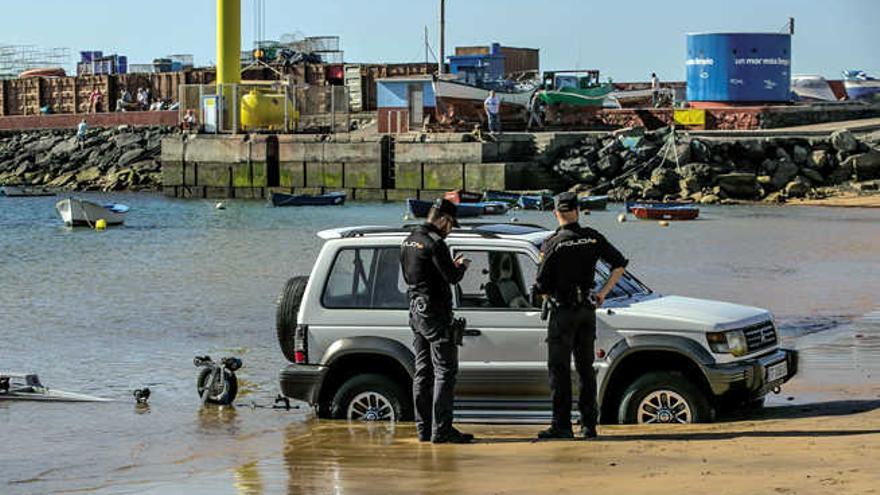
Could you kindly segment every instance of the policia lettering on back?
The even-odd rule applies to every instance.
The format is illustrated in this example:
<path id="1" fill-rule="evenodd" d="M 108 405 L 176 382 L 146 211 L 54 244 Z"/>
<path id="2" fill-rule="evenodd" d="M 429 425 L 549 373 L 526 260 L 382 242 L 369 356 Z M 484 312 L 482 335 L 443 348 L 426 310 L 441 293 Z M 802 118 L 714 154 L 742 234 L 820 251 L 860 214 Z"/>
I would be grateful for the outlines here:
<path id="1" fill-rule="evenodd" d="M 587 438 L 596 436 L 597 411 L 595 374 L 592 366 L 596 333 L 595 311 L 597 302 L 593 295 L 596 263 L 601 257 L 613 270 L 625 268 L 628 261 L 602 234 L 588 227 L 581 226 L 577 220 L 578 201 L 574 193 L 562 193 L 555 198 L 555 213 L 561 226 L 543 244 L 535 288 L 535 292 L 551 299 L 553 310 L 549 317 L 547 339 L 549 381 L 553 406 L 553 421 L 550 428 L 540 433 L 538 438 L 569 438 L 573 436 L 571 425 L 571 359 L 573 354 L 576 369 L 579 375 L 579 395 L 578 404 L 583 434 Z"/>

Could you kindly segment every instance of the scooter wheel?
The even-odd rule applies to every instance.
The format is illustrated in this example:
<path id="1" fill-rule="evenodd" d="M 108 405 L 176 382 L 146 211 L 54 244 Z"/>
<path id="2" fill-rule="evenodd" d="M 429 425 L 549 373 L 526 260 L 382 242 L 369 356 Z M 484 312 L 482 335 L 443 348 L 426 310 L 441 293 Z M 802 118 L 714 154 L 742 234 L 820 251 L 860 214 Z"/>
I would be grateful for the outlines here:
<path id="1" fill-rule="evenodd" d="M 211 404 L 224 405 L 230 405 L 236 399 L 238 386 L 235 374 L 227 372 L 221 372 L 220 377 L 216 377 L 211 384 L 208 383 L 210 378 L 212 369 L 209 367 L 203 367 L 199 374 L 197 382 L 197 389 L 199 397 L 201 398 L 206 389 L 210 387 L 206 402 Z"/>

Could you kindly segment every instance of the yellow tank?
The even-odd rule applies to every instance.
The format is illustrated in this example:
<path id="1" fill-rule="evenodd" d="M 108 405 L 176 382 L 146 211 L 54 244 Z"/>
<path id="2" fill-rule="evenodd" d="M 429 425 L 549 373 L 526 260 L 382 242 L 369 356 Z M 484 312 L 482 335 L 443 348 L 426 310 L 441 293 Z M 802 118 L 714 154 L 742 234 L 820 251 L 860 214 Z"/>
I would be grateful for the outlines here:
<path id="1" fill-rule="evenodd" d="M 240 125 L 243 130 L 254 130 L 258 129 L 279 130 L 284 128 L 285 116 L 284 104 L 286 96 L 282 93 L 264 93 L 253 89 L 240 98 Z M 287 105 L 287 112 L 289 124 L 292 128 L 298 119 L 298 114 L 288 100 Z"/>

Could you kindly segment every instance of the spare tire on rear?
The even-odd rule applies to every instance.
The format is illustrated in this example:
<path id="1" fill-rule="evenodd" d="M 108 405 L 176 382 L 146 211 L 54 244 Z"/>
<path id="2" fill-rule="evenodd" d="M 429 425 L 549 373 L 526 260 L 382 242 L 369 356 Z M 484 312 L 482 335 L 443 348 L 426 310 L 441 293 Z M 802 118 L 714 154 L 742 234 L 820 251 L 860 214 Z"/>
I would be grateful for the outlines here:
<path id="1" fill-rule="evenodd" d="M 277 301 L 276 322 L 276 328 L 279 344 L 284 355 L 290 362 L 295 362 L 294 336 L 297 323 L 297 316 L 308 280 L 308 276 L 299 276 L 289 279 L 280 293 Z"/>

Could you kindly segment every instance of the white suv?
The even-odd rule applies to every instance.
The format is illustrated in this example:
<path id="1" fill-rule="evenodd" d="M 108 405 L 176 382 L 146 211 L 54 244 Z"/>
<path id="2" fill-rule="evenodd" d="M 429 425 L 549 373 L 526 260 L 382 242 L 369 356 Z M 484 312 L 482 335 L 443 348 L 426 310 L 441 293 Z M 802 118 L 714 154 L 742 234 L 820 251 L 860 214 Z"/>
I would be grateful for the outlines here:
<path id="1" fill-rule="evenodd" d="M 797 352 L 779 348 L 777 332 L 770 312 L 762 309 L 721 302 L 657 294 L 628 272 L 597 312 L 596 370 L 601 423 L 686 423 L 711 421 L 719 407 L 762 404 L 764 396 L 796 374 Z M 276 328 L 283 353 L 292 363 L 279 373 L 283 395 L 315 405 L 320 417 L 366 420 L 404 420 L 412 418 L 412 381 L 414 358 L 405 283 L 400 270 L 400 246 L 410 228 L 368 226 L 329 230 L 317 234 L 325 241 L 309 277 L 292 277 L 280 295 Z M 453 255 L 464 253 L 473 261 L 463 280 L 454 287 L 455 314 L 467 319 L 456 390 L 456 418 L 486 421 L 543 421 L 551 416 L 546 363 L 546 327 L 528 292 L 535 279 L 541 244 L 552 232 L 538 225 L 513 224 L 466 224 L 446 238 Z M 596 284 L 604 282 L 609 270 L 599 261 Z"/>

